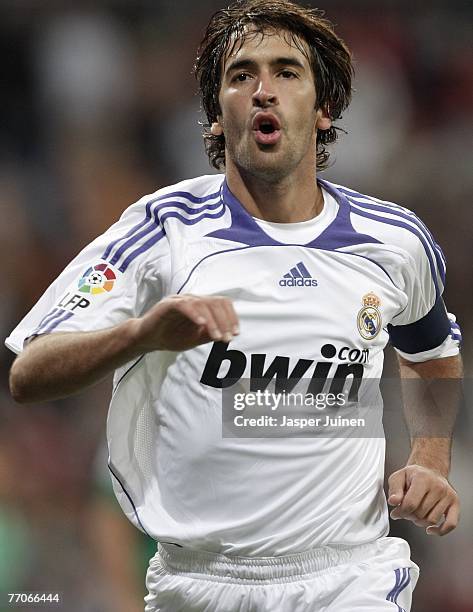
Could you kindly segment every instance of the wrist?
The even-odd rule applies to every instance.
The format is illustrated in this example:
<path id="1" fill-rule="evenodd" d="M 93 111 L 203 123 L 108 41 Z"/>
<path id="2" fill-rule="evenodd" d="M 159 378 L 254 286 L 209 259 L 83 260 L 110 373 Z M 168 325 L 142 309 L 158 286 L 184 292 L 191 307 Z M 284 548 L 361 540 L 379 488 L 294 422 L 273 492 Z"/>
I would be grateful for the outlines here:
<path id="1" fill-rule="evenodd" d="M 130 318 L 117 326 L 116 331 L 121 343 L 121 353 L 128 359 L 132 359 L 147 352 L 142 341 L 142 333 L 141 320 L 137 318 Z"/>
<path id="2" fill-rule="evenodd" d="M 406 465 L 417 465 L 434 471 L 447 478 L 450 472 L 451 442 L 451 438 L 415 438 L 412 444 L 412 449 Z"/>

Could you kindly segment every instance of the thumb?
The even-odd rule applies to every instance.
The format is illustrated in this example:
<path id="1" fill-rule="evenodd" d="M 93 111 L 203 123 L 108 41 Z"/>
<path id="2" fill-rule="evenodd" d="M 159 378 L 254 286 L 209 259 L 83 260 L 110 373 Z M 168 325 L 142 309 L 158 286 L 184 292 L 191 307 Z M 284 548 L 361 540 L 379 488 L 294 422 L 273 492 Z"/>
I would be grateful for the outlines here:
<path id="1" fill-rule="evenodd" d="M 388 492 L 388 504 L 393 506 L 397 506 L 401 503 L 404 496 L 406 481 L 406 473 L 404 468 L 395 472 L 389 477 L 388 482 L 389 487 Z"/>

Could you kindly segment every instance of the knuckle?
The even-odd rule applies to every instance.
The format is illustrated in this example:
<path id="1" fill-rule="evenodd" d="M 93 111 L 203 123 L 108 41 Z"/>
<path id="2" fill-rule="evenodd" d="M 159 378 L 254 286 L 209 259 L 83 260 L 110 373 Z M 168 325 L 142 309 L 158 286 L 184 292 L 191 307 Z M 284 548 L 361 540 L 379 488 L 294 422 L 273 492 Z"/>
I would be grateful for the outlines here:
<path id="1" fill-rule="evenodd" d="M 441 519 L 442 514 L 441 516 L 439 513 L 430 513 L 426 518 L 426 520 L 429 524 L 436 525 Z"/>
<path id="2" fill-rule="evenodd" d="M 188 305 L 196 302 L 196 300 L 195 296 L 188 294 L 181 296 L 171 296 L 170 299 L 175 301 L 177 304 L 184 305 Z"/>

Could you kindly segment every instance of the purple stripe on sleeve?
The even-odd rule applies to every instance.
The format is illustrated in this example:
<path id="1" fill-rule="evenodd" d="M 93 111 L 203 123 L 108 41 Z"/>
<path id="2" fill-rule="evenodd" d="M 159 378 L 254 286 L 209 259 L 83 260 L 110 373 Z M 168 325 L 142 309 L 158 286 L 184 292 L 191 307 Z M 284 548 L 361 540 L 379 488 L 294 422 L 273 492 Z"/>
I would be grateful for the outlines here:
<path id="1" fill-rule="evenodd" d="M 168 218 L 176 218 L 180 220 L 184 225 L 193 225 L 199 222 L 203 219 L 207 218 L 212 219 L 217 219 L 223 216 L 225 212 L 225 208 L 224 207 L 217 213 L 212 214 L 210 213 L 206 213 L 194 219 L 188 219 L 182 216 L 176 211 L 165 212 L 161 217 L 161 221 L 164 222 Z"/>
<path id="2" fill-rule="evenodd" d="M 358 204 L 367 208 L 372 208 L 390 213 L 411 221 L 425 234 L 433 249 L 439 262 L 439 267 L 441 267 L 440 262 L 445 268 L 446 264 L 445 257 L 440 247 L 435 241 L 431 233 L 427 227 L 417 215 L 411 211 L 409 211 L 398 205 L 393 203 L 384 203 L 377 199 L 340 186 L 337 189 Z"/>
<path id="3" fill-rule="evenodd" d="M 145 210 L 145 218 L 139 223 L 129 230 L 125 235 L 118 238 L 111 242 L 106 249 L 102 257 L 105 261 L 109 257 L 114 247 L 121 241 L 131 237 L 152 220 L 151 208 L 153 204 L 177 197 L 182 197 L 194 203 L 203 203 L 220 196 L 220 189 L 216 192 L 204 197 L 198 197 L 188 192 L 175 192 L 163 195 L 150 200 L 146 205 Z M 197 212 L 201 209 L 193 209 L 180 202 L 173 202 L 174 206 L 178 205 L 188 212 Z M 169 205 L 171 202 L 164 202 L 163 206 Z M 156 223 L 158 223 L 157 217 L 155 217 Z"/>
<path id="4" fill-rule="evenodd" d="M 33 335 L 37 334 L 41 329 L 44 326 L 51 320 L 56 316 L 58 316 L 61 311 L 56 307 L 51 311 L 41 320 L 39 324 L 35 329 L 32 334 Z"/>
<path id="5" fill-rule="evenodd" d="M 445 258 L 439 246 L 435 242 L 431 234 L 420 220 L 416 216 L 405 213 L 398 210 L 381 205 L 374 202 L 370 203 L 362 202 L 348 196 L 349 201 L 366 210 L 377 210 L 387 212 L 396 216 L 406 221 L 411 221 L 418 230 L 430 246 L 435 256 L 436 262 L 443 281 L 445 283 Z M 416 233 L 413 226 L 409 226 L 415 234 Z M 388 221 L 391 219 L 387 218 L 385 219 Z"/>
<path id="6" fill-rule="evenodd" d="M 144 230 L 132 236 L 115 252 L 114 256 L 110 260 L 111 265 L 116 265 L 122 254 L 128 249 L 134 245 L 142 238 L 156 230 L 159 225 L 154 223 L 148 223 Z"/>
<path id="7" fill-rule="evenodd" d="M 42 330 L 42 333 L 49 333 L 54 329 L 61 323 L 62 323 L 70 318 L 74 315 L 74 313 L 69 311 L 63 311 L 63 314 L 59 317 L 50 322 L 49 326 L 45 328 L 47 329 Z"/>
<path id="8" fill-rule="evenodd" d="M 149 240 L 129 254 L 119 267 L 120 272 L 124 272 L 133 260 L 141 254 L 148 250 L 162 238 L 165 234 L 165 230 L 161 229 L 158 233 L 153 235 Z M 213 219 L 217 219 L 223 216 L 226 208 L 222 207 L 222 210 L 215 214 L 204 214 L 195 219 L 188 219 L 183 217 L 176 211 L 167 212 L 162 215 L 161 220 L 163 222 L 168 218 L 176 218 L 184 224 L 190 226 L 198 223 L 205 218 Z"/>
<path id="9" fill-rule="evenodd" d="M 436 273 L 436 268 L 429 249 L 424 237 L 419 231 L 403 222 L 392 219 L 386 219 L 352 207 L 352 213 L 357 215 L 363 217 L 383 223 L 400 227 L 409 231 L 417 236 L 423 245 L 428 259 L 432 277 L 435 287 L 437 296 L 441 294 Z M 445 276 L 441 271 L 441 277 L 444 284 L 445 281 Z"/>
<path id="10" fill-rule="evenodd" d="M 152 213 L 154 220 L 148 219 L 143 230 L 130 236 L 128 240 L 120 246 L 110 260 L 111 265 L 116 265 L 121 256 L 129 249 L 137 243 L 140 239 L 153 232 L 157 227 L 161 227 L 167 217 L 174 217 L 178 218 L 186 224 L 189 225 L 196 223 L 202 219 L 207 217 L 212 218 L 217 218 L 223 215 L 225 210 L 222 202 L 220 201 L 214 204 L 204 206 L 197 209 L 191 209 L 183 203 L 177 202 L 167 202 L 156 207 Z M 213 210 L 222 206 L 222 210 L 215 216 L 208 214 L 201 215 L 196 219 L 188 220 L 176 211 L 165 212 L 161 215 L 158 214 L 162 211 L 172 207 L 176 207 L 183 211 L 197 214 L 207 210 Z"/>
<path id="11" fill-rule="evenodd" d="M 133 251 L 128 256 L 122 263 L 118 269 L 122 272 L 125 272 L 130 263 L 138 256 L 146 251 L 159 241 L 165 234 L 164 230 L 160 230 L 152 235 L 150 239 L 139 247 Z"/>
<path id="12" fill-rule="evenodd" d="M 43 333 L 43 330 L 49 326 L 55 319 L 59 318 L 63 315 L 64 311 L 64 310 L 57 308 L 55 313 L 48 317 L 47 320 L 42 323 L 41 327 L 37 330 L 36 334 L 41 333 Z"/>

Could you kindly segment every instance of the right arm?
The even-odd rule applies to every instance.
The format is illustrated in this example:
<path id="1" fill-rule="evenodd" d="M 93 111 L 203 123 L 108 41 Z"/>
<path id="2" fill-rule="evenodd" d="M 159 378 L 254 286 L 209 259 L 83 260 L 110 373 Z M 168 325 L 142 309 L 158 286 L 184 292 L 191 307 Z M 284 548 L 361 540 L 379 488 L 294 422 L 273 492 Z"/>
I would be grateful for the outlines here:
<path id="1" fill-rule="evenodd" d="M 141 317 L 129 319 L 113 327 L 99 331 L 54 333 L 40 336 L 31 340 L 14 362 L 10 374 L 10 390 L 14 399 L 21 403 L 46 401 L 66 397 L 98 382 L 118 367 L 142 355 L 155 350 L 183 351 L 211 341 L 230 341 L 238 332 L 238 320 L 230 300 L 219 296 L 174 295 L 162 300 Z"/>

